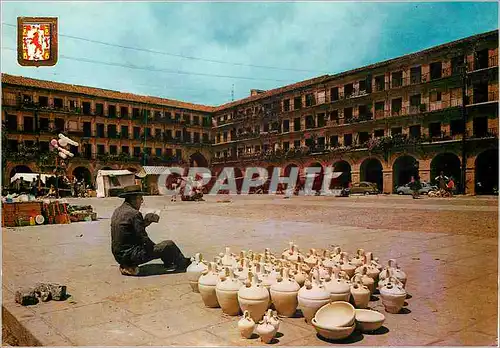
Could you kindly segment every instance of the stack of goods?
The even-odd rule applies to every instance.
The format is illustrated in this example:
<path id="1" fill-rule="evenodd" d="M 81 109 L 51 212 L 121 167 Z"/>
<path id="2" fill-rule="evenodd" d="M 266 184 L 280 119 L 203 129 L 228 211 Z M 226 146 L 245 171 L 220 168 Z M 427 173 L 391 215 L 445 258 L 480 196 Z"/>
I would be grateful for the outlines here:
<path id="1" fill-rule="evenodd" d="M 98 214 L 93 211 L 93 207 L 89 205 L 85 206 L 72 205 L 68 205 L 68 210 L 71 222 L 89 221 L 93 221 L 97 220 L 97 215 Z"/>
<path id="2" fill-rule="evenodd" d="M 42 203 L 35 201 L 33 202 L 26 202 L 2 203 L 2 226 L 11 227 L 20 226 L 24 226 L 35 225 L 37 218 L 42 217 Z"/>
<path id="3" fill-rule="evenodd" d="M 69 224 L 71 221 L 67 209 L 68 203 L 61 203 L 58 201 L 53 201 L 51 202 L 44 202 L 43 207 L 44 205 L 44 211 L 45 219 L 46 223 L 51 224 Z"/>
<path id="4" fill-rule="evenodd" d="M 386 312 L 397 313 L 401 311 L 407 297 L 405 288 L 407 277 L 394 260 L 389 260 L 388 266 L 383 267 L 371 252 L 360 249 L 352 256 L 336 247 L 331 251 L 310 249 L 310 253 L 304 254 L 291 242 L 289 247 L 278 258 L 267 249 L 262 253 L 242 250 L 239 255 L 232 254 L 228 248 L 210 263 L 203 260 L 200 254 L 196 254 L 187 270 L 190 284 L 194 292 L 200 293 L 205 306 L 213 308 L 221 307 L 224 314 L 236 316 L 243 312 L 245 316 L 240 320 L 242 336 L 247 337 L 251 323 L 260 323 L 256 330 L 266 344 L 271 342 L 276 332 L 271 330 L 274 318 L 272 312 L 267 312 L 272 306 L 281 317 L 294 317 L 299 308 L 307 322 L 312 324 L 320 336 L 330 339 L 345 339 L 353 333 L 356 327 L 364 332 L 375 331 L 381 327 L 385 318 L 383 314 L 367 308 L 374 293 L 378 292 Z"/>

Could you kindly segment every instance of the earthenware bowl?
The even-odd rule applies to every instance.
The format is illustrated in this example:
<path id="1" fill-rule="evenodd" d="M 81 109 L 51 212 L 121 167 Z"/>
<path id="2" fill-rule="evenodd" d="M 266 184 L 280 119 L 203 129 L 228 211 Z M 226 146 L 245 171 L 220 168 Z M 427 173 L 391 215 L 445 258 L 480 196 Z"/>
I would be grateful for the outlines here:
<path id="1" fill-rule="evenodd" d="M 358 326 L 362 332 L 369 332 L 374 331 L 380 328 L 383 324 L 385 320 L 385 316 L 381 313 L 376 311 L 364 309 L 355 309 L 355 316 Z"/>
<path id="2" fill-rule="evenodd" d="M 350 336 L 353 332 L 355 328 L 356 324 L 354 322 L 351 326 L 341 327 L 325 327 L 317 322 L 315 318 L 313 318 L 312 323 L 319 335 L 327 339 L 332 340 L 341 340 L 346 338 Z"/>
<path id="3" fill-rule="evenodd" d="M 328 328 L 343 327 L 348 327 L 354 324 L 355 320 L 355 309 L 350 303 L 341 301 L 332 302 L 325 305 L 318 310 L 315 315 L 315 321 L 322 327 Z"/>

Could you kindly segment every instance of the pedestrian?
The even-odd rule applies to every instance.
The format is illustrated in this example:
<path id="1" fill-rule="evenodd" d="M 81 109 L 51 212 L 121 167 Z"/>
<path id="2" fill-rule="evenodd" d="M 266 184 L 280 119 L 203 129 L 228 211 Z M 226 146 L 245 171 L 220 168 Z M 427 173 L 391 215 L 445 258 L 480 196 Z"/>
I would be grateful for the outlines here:
<path id="1" fill-rule="evenodd" d="M 122 194 L 118 196 L 125 199 L 124 203 L 115 210 L 111 219 L 111 228 L 112 250 L 115 260 L 120 264 L 120 270 L 123 275 L 128 275 L 135 276 L 139 274 L 139 265 L 143 264 L 155 259 L 161 259 L 167 271 L 185 271 L 190 263 L 190 259 L 185 257 L 177 246 L 173 241 L 168 240 L 155 244 L 149 237 L 145 229 L 149 224 L 159 222 L 159 215 L 152 213 L 146 214 L 144 217 L 139 210 L 143 202 L 143 196 L 146 192 L 142 192 L 140 185 L 131 185 L 125 187 Z"/>
<path id="2" fill-rule="evenodd" d="M 447 190 L 451 197 L 453 196 L 453 192 L 455 188 L 455 185 L 453 177 L 450 177 L 450 178 L 447 185 Z"/>
<path id="3" fill-rule="evenodd" d="M 421 189 L 421 185 L 420 180 L 418 176 L 416 177 L 412 176 L 411 178 L 410 187 L 411 191 L 412 189 L 412 198 L 415 199 L 419 199 L 420 192 L 418 191 Z"/>
<path id="4" fill-rule="evenodd" d="M 438 182 L 438 186 L 440 190 L 443 194 L 444 191 L 446 191 L 446 186 L 448 179 L 449 178 L 445 176 L 443 171 L 441 171 L 439 176 L 434 179 Z"/>

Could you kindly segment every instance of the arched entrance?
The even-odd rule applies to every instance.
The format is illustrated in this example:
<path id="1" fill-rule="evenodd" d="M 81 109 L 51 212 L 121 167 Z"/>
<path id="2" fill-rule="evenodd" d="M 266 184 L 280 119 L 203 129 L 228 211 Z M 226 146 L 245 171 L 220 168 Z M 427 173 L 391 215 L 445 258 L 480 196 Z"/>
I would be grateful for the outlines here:
<path id="1" fill-rule="evenodd" d="M 498 156 L 499 154 L 498 149 L 490 149 L 481 153 L 476 157 L 475 164 L 475 188 L 476 194 L 480 195 L 485 194 L 494 194 L 494 192 L 498 190 L 499 174 L 499 165 Z"/>
<path id="2" fill-rule="evenodd" d="M 374 158 L 368 158 L 363 161 L 360 167 L 360 181 L 364 181 L 374 183 L 376 184 L 379 191 L 383 193 L 383 168 L 381 163 L 378 159 Z"/>
<path id="3" fill-rule="evenodd" d="M 92 181 L 92 176 L 90 170 L 85 167 L 81 167 L 81 166 L 75 168 L 72 173 L 73 177 L 74 177 L 79 181 L 81 181 L 83 179 L 86 184 L 90 184 Z"/>
<path id="4" fill-rule="evenodd" d="M 201 153 L 197 152 L 190 156 L 189 161 L 190 167 L 199 167 L 208 168 L 208 162 L 204 156 Z"/>
<path id="5" fill-rule="evenodd" d="M 399 157 L 395 160 L 393 166 L 393 179 L 394 189 L 400 186 L 408 184 L 411 180 L 412 176 L 416 177 L 418 174 L 418 161 L 414 157 L 407 155 Z"/>
<path id="6" fill-rule="evenodd" d="M 10 173 L 10 177 L 8 178 L 12 178 L 15 174 L 20 173 L 31 173 L 33 172 L 28 166 L 24 165 L 18 165 L 12 169 Z"/>
<path id="7" fill-rule="evenodd" d="M 342 174 L 337 178 L 333 180 L 332 179 L 333 184 L 333 188 L 344 188 L 348 187 L 349 183 L 350 181 L 351 183 L 351 167 L 349 163 L 346 161 L 342 160 L 335 163 L 334 163 L 333 167 L 333 171 L 336 172 L 342 172 Z"/>
<path id="8" fill-rule="evenodd" d="M 314 180 L 312 188 L 313 191 L 320 191 L 322 187 L 323 180 L 324 174 L 324 170 L 321 164 L 317 162 L 316 162 L 309 165 L 308 168 L 318 168 L 320 169 L 319 173 L 315 174 Z M 305 175 L 306 174 L 312 173 L 310 172 L 308 173 L 306 169 Z"/>
<path id="9" fill-rule="evenodd" d="M 460 183 L 461 173 L 461 162 L 457 155 L 450 153 L 443 153 L 434 157 L 430 164 L 431 170 L 431 182 L 436 183 L 435 178 L 440 175 L 442 171 L 446 177 L 453 177 L 456 186 L 459 187 Z"/>

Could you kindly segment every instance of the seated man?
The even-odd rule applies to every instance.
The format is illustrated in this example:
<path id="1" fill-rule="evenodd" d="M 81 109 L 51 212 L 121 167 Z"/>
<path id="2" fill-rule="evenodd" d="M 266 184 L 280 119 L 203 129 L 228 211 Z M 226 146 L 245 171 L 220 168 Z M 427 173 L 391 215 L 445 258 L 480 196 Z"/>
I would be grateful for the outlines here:
<path id="1" fill-rule="evenodd" d="M 124 192 L 118 196 L 121 198 L 125 198 L 125 202 L 115 210 L 112 216 L 111 221 L 112 252 L 116 260 L 120 265 L 120 270 L 123 275 L 138 275 L 139 271 L 138 266 L 149 261 L 160 258 L 163 262 L 168 271 L 185 271 L 187 267 L 190 263 L 190 259 L 185 257 L 175 243 L 169 240 L 156 244 L 148 237 L 145 228 L 153 222 L 159 222 L 159 216 L 152 213 L 146 214 L 144 218 L 139 210 L 143 202 L 143 197 L 144 193 L 139 185 L 132 185 L 124 188 Z"/>

